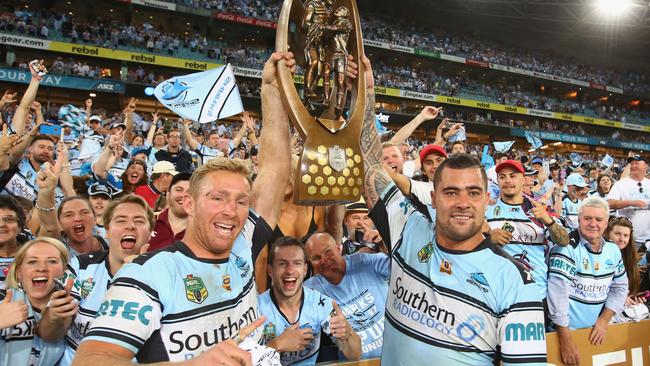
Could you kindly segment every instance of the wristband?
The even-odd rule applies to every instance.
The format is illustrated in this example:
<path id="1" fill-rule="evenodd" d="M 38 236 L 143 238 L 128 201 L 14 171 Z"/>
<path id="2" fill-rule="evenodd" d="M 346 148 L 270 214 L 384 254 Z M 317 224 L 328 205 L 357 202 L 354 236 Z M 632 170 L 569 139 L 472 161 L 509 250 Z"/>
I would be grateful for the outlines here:
<path id="1" fill-rule="evenodd" d="M 50 212 L 55 210 L 56 208 L 55 206 L 48 208 L 46 208 L 40 207 L 38 203 L 36 203 L 35 206 L 35 208 L 41 211 L 46 212 Z"/>

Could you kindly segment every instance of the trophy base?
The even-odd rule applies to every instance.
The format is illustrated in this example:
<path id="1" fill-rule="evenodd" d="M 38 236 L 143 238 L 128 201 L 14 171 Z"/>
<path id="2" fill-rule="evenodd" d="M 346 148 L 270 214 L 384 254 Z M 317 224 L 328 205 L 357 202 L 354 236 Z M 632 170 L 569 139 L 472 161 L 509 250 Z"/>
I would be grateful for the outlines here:
<path id="1" fill-rule="evenodd" d="M 331 143 L 325 139 L 321 139 L 315 144 L 308 139 L 304 142 L 304 147 L 296 174 L 294 189 L 294 203 L 301 205 L 321 205 L 344 204 L 358 201 L 363 187 L 363 176 L 364 172 L 361 152 L 358 144 L 354 146 L 344 144 L 345 139 L 335 139 L 336 135 L 331 135 Z"/>

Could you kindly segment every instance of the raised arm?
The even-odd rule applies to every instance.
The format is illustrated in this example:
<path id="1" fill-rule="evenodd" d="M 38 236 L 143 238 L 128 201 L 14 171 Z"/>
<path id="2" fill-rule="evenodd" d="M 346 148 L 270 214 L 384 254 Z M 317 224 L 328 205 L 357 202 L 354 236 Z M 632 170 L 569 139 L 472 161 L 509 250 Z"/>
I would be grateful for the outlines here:
<path id="1" fill-rule="evenodd" d="M 45 120 L 42 112 L 41 105 L 38 101 L 34 101 L 32 104 L 31 109 L 35 110 L 34 111 L 36 124 L 41 124 L 45 123 Z"/>
<path id="2" fill-rule="evenodd" d="M 366 82 L 366 107 L 362 129 L 360 143 L 360 147 L 363 155 L 365 172 L 363 193 L 366 203 L 370 209 L 376 204 L 385 188 L 390 184 L 391 180 L 387 173 L 383 170 L 383 162 L 381 142 L 375 126 L 375 96 L 373 75 L 370 60 L 364 55 L 361 61 L 364 66 Z M 356 65 L 353 61 L 348 60 L 349 67 L 347 71 L 348 78 L 355 78 L 358 72 Z"/>
<path id="3" fill-rule="evenodd" d="M 425 106 L 419 114 L 408 123 L 398 130 L 396 134 L 391 138 L 389 142 L 395 145 L 400 145 L 406 141 L 421 124 L 429 120 L 435 119 L 442 109 L 442 107 L 438 108 L 431 106 Z"/>
<path id="4" fill-rule="evenodd" d="M 93 103 L 91 98 L 89 98 L 85 100 L 85 110 L 86 120 L 85 120 L 87 125 L 90 126 L 90 119 L 92 111 L 92 107 Z"/>
<path id="5" fill-rule="evenodd" d="M 198 141 L 195 140 L 192 135 L 189 126 L 191 123 L 191 121 L 187 119 L 183 119 L 182 121 L 183 125 L 183 134 L 186 142 L 192 151 L 197 149 L 199 145 Z"/>
<path id="6" fill-rule="evenodd" d="M 149 145 L 153 146 L 153 140 L 157 130 L 157 123 L 159 119 L 159 115 L 156 111 L 156 113 L 152 113 L 152 116 L 153 120 L 150 127 L 146 137 L 146 141 L 150 144 Z"/>
<path id="7" fill-rule="evenodd" d="M 22 98 L 16 110 L 12 123 L 13 130 L 20 136 L 24 135 L 27 117 L 31 106 L 34 101 L 41 81 L 44 76 L 38 76 L 37 72 L 30 66 L 29 68 L 32 76 L 29 85 Z M 41 66 L 44 60 L 40 60 Z M 43 70 L 47 72 L 44 67 Z"/>
<path id="8" fill-rule="evenodd" d="M 247 126 L 246 121 L 247 118 L 251 118 L 247 111 L 244 111 L 242 117 L 241 115 L 242 124 L 238 132 L 234 138 L 233 139 L 233 148 L 235 148 L 239 147 L 244 136 L 246 136 L 248 130 Z"/>
<path id="9" fill-rule="evenodd" d="M 21 136 L 14 142 L 14 146 L 10 154 L 10 164 L 13 165 L 17 164 L 24 156 L 25 152 L 32 142 L 34 137 L 38 135 L 41 123 L 37 123 L 30 131 L 29 134 Z M 17 133 L 16 136 L 20 136 Z"/>
<path id="10" fill-rule="evenodd" d="M 283 60 L 291 70 L 295 70 L 295 61 L 291 52 L 273 53 L 264 66 L 261 91 L 262 103 L 263 126 L 260 138 L 259 161 L 259 171 L 253 187 L 251 207 L 255 209 L 257 213 L 261 215 L 271 228 L 275 227 L 280 213 L 281 203 L 285 188 L 288 183 L 291 170 L 289 119 L 284 107 L 279 91 L 276 77 L 277 73 L 277 63 Z"/>
<path id="11" fill-rule="evenodd" d="M 124 137 L 126 141 L 130 144 L 132 140 L 134 127 L 133 124 L 133 113 L 135 113 L 137 99 L 132 97 L 127 105 L 124 110 L 125 125 L 126 125 Z"/>
<path id="12" fill-rule="evenodd" d="M 58 158 L 56 163 L 53 167 L 47 162 L 42 165 L 42 169 L 37 173 L 36 181 L 39 188 L 36 205 L 38 212 L 40 224 L 40 228 L 39 235 L 43 235 L 55 238 L 61 240 L 61 227 L 57 217 L 55 201 L 55 190 L 59 180 L 58 175 L 60 172 L 62 161 Z"/>
<path id="13" fill-rule="evenodd" d="M 96 177 L 101 180 L 105 180 L 107 177 L 107 170 L 110 166 L 109 163 L 116 147 L 120 142 L 122 138 L 121 135 L 117 135 L 113 136 L 110 136 L 109 140 L 104 149 L 97 159 L 92 165 L 92 170 Z"/>

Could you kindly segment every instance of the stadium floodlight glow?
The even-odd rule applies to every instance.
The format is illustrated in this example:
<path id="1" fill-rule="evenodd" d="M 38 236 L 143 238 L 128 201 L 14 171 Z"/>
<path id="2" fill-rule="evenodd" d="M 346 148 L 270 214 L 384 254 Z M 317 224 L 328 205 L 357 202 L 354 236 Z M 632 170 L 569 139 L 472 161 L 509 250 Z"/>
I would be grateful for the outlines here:
<path id="1" fill-rule="evenodd" d="M 616 18 L 621 16 L 627 13 L 633 5 L 633 0 L 595 0 L 595 4 L 597 9 L 602 16 L 610 18 Z"/>

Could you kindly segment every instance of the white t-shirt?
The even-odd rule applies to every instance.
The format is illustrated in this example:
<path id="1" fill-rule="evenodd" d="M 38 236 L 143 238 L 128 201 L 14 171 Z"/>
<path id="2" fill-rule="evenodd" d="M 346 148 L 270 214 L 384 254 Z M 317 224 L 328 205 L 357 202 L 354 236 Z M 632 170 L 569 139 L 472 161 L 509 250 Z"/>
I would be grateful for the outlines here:
<path id="1" fill-rule="evenodd" d="M 408 160 L 403 163 L 403 174 L 408 177 L 413 177 L 414 174 L 416 170 L 416 162 L 413 160 Z"/>
<path id="2" fill-rule="evenodd" d="M 620 180 L 613 185 L 606 199 L 623 200 L 643 200 L 650 206 L 650 179 L 645 178 L 640 182 L 628 177 Z M 647 206 L 644 208 L 630 207 L 622 208 L 617 211 L 617 216 L 624 216 L 630 219 L 634 227 L 634 238 L 637 243 L 643 243 L 647 240 L 650 240 L 650 208 Z"/>
<path id="3" fill-rule="evenodd" d="M 431 205 L 431 192 L 434 191 L 433 183 L 429 181 L 428 182 L 416 181 L 411 179 L 411 193 L 417 197 L 423 204 Z"/>

